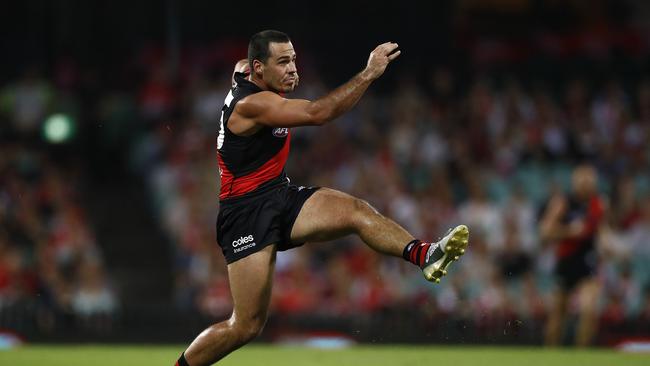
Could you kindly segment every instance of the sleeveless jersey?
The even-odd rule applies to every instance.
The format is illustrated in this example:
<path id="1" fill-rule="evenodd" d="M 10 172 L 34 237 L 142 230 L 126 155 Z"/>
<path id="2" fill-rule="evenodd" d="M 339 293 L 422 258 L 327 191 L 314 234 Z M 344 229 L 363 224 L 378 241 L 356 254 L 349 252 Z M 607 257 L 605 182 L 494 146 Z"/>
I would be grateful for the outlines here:
<path id="1" fill-rule="evenodd" d="M 221 185 L 219 199 L 224 200 L 230 198 L 247 196 L 280 184 L 287 184 L 288 182 L 284 169 L 289 152 L 290 144 L 290 132 L 288 128 L 276 128 L 264 126 L 257 132 L 250 136 L 237 136 L 228 129 L 228 120 L 240 100 L 252 94 L 263 91 L 258 86 L 246 79 L 243 73 L 235 73 L 235 84 L 225 99 L 220 121 L 220 127 L 217 142 L 217 157 L 220 175 Z"/>
<path id="2" fill-rule="evenodd" d="M 559 243 L 556 253 L 558 258 L 562 259 L 574 256 L 583 256 L 592 251 L 596 250 L 595 241 L 596 243 L 597 230 L 604 216 L 604 207 L 603 202 L 600 197 L 596 196 L 591 197 L 587 202 L 582 202 L 570 195 L 567 200 L 567 211 L 561 220 L 563 224 L 570 224 L 573 220 L 580 219 L 585 220 L 585 228 L 581 236 L 577 238 L 565 239 Z"/>

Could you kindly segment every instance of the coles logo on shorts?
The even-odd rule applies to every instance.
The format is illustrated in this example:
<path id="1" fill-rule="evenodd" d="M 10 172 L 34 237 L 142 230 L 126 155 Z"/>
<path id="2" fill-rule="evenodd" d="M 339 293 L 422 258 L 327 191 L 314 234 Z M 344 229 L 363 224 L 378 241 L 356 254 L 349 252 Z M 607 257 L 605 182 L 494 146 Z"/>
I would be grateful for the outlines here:
<path id="1" fill-rule="evenodd" d="M 242 237 L 232 242 L 232 246 L 234 249 L 234 253 L 237 253 L 250 248 L 254 247 L 256 244 L 252 235 L 247 235 L 249 236 Z"/>
<path id="2" fill-rule="evenodd" d="M 285 137 L 288 135 L 289 129 L 287 128 L 276 128 L 272 130 L 272 134 L 276 137 Z"/>

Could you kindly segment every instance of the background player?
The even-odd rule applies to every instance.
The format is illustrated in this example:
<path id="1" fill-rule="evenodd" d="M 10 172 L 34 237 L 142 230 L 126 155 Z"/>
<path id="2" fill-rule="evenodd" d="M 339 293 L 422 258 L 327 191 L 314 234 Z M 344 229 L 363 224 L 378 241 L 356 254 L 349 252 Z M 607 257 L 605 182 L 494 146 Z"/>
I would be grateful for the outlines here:
<path id="1" fill-rule="evenodd" d="M 559 287 L 554 296 L 552 307 L 547 320 L 545 340 L 547 345 L 557 345 L 562 341 L 563 330 L 567 317 L 569 299 L 573 292 L 577 291 L 579 302 L 579 315 L 575 343 L 580 346 L 588 346 L 591 342 L 597 326 L 597 301 L 601 290 L 596 274 L 598 260 L 596 242 L 603 220 L 606 202 L 597 193 L 597 173 L 591 165 L 581 165 L 574 169 L 572 177 L 572 194 L 567 196 L 559 195 L 551 198 L 540 222 L 540 232 L 542 240 L 556 244 L 556 273 L 559 283 Z"/>

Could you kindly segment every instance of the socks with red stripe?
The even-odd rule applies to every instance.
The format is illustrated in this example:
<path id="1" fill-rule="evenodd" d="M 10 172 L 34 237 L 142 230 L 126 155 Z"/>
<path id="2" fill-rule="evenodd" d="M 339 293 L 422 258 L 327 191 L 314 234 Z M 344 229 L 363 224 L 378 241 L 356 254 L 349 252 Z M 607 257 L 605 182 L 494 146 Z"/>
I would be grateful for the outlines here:
<path id="1" fill-rule="evenodd" d="M 445 253 L 441 250 L 440 246 L 435 243 L 431 243 L 423 242 L 419 240 L 415 239 L 407 244 L 403 251 L 403 258 L 408 261 L 420 267 L 421 268 L 425 267 L 426 261 L 428 256 L 429 262 L 435 261 L 442 257 Z M 427 256 L 427 254 L 430 250 L 432 252 Z"/>
<path id="2" fill-rule="evenodd" d="M 178 360 L 175 365 L 176 366 L 189 366 L 186 360 L 183 352 Z"/>

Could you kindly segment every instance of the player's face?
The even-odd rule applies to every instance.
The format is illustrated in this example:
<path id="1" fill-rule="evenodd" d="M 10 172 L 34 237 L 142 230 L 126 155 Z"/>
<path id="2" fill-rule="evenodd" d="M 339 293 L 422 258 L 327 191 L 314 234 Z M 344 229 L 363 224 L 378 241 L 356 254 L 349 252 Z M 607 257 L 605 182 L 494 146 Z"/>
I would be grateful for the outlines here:
<path id="1" fill-rule="evenodd" d="M 297 85 L 298 81 L 298 76 L 296 64 L 296 54 L 291 42 L 283 43 L 277 43 L 271 42 L 269 46 L 270 55 L 266 63 L 264 64 L 263 79 L 267 86 L 271 89 L 278 92 L 287 93 L 293 91 Z"/>
<path id="2" fill-rule="evenodd" d="M 584 197 L 588 197 L 597 192 L 597 181 L 596 174 L 595 170 L 591 167 L 587 166 L 582 166 L 575 169 L 573 175 L 572 180 L 574 192 L 579 196 Z"/>

